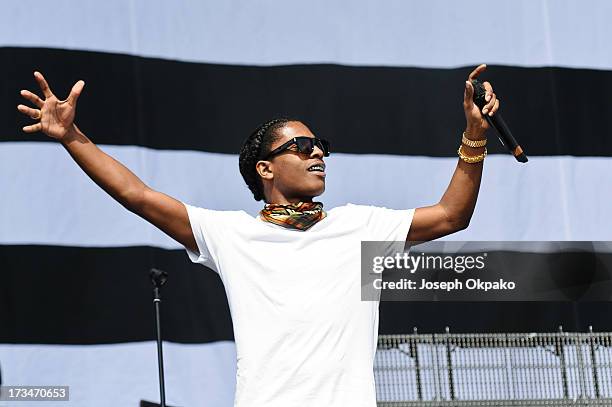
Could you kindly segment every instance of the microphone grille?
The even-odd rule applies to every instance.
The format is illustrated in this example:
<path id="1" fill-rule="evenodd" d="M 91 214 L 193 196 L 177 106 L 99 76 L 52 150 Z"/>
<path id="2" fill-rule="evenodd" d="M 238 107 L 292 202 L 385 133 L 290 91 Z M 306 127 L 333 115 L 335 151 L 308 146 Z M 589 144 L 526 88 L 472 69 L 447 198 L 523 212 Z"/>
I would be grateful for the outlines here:
<path id="1" fill-rule="evenodd" d="M 485 106 L 486 102 L 485 98 L 486 92 L 486 90 L 483 84 L 480 80 L 476 79 L 472 79 L 471 82 L 474 88 L 474 92 L 473 99 L 474 103 L 481 109 Z"/>

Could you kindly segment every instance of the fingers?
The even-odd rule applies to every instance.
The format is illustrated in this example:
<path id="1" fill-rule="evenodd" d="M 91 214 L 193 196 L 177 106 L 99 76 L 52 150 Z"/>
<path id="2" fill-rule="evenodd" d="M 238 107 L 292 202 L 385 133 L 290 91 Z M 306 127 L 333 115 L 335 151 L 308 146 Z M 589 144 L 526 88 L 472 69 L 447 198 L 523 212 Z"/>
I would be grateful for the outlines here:
<path id="1" fill-rule="evenodd" d="M 38 123 L 31 125 L 23 127 L 22 130 L 27 133 L 31 133 L 38 132 L 42 130 L 42 125 L 39 121 Z"/>
<path id="2" fill-rule="evenodd" d="M 469 76 L 469 80 L 475 79 L 479 74 L 486 70 L 486 64 L 481 64 L 472 71 Z"/>
<path id="3" fill-rule="evenodd" d="M 41 73 L 36 71 L 35 73 L 34 71 L 34 76 L 40 87 L 42 91 L 45 98 L 49 98 L 54 96 L 47 82 Z"/>
<path id="4" fill-rule="evenodd" d="M 482 114 L 492 116 L 496 113 L 499 108 L 500 104 L 499 100 L 494 92 L 491 84 L 485 81 L 483 85 L 486 91 L 485 98 L 486 103 L 482 110 Z M 474 90 L 472 85 L 470 81 L 475 78 L 479 75 L 486 70 L 486 64 L 481 64 L 472 71 L 469 76 L 469 79 L 466 83 L 466 89 L 464 93 L 464 106 L 469 108 L 468 98 L 469 96 L 469 102 L 471 102 L 473 96 Z"/>
<path id="5" fill-rule="evenodd" d="M 21 90 L 20 95 L 41 109 L 44 104 L 44 101 L 39 97 L 35 94 L 27 90 Z"/>
<path id="6" fill-rule="evenodd" d="M 37 120 L 41 118 L 41 110 L 37 109 L 34 109 L 27 106 L 21 104 L 17 106 L 18 111 L 28 116 L 32 119 Z"/>
<path id="7" fill-rule="evenodd" d="M 492 109 L 494 106 L 497 100 L 497 98 L 495 94 L 494 93 L 489 96 L 489 101 L 484 107 L 482 110 L 482 113 L 491 115 Z"/>
<path id="8" fill-rule="evenodd" d="M 499 99 L 496 99 L 494 106 L 492 107 L 490 113 L 489 111 L 489 116 L 493 116 L 497 111 L 499 109 L 500 103 Z"/>
<path id="9" fill-rule="evenodd" d="M 72 88 L 67 100 L 68 103 L 73 106 L 76 104 L 77 100 L 81 93 L 85 85 L 85 81 L 79 80 Z"/>
<path id="10" fill-rule="evenodd" d="M 485 96 L 485 101 L 487 102 L 483 108 L 482 111 L 483 114 L 488 114 L 492 117 L 492 110 L 495 105 L 497 98 L 490 83 L 488 82 L 484 82 L 483 85 L 486 91 Z"/>

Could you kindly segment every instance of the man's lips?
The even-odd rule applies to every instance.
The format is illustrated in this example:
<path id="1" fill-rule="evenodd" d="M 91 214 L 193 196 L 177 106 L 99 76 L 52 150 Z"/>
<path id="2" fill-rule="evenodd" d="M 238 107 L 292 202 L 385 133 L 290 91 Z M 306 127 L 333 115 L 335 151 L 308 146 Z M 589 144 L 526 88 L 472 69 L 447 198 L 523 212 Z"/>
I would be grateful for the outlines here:
<path id="1" fill-rule="evenodd" d="M 316 175 L 325 176 L 325 164 L 321 162 L 312 165 L 308 167 L 307 171 Z"/>

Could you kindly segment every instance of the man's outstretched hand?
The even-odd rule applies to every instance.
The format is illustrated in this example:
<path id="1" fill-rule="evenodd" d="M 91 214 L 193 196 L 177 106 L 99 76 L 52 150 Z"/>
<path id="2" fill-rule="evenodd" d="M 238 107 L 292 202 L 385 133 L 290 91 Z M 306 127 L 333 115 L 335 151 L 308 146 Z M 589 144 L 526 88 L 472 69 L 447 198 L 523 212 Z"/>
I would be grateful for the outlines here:
<path id="1" fill-rule="evenodd" d="M 18 110 L 22 113 L 39 122 L 22 128 L 25 133 L 32 133 L 41 131 L 50 137 L 60 141 L 66 136 L 73 127 L 73 122 L 75 117 L 77 100 L 81 93 L 85 85 L 84 81 L 80 80 L 73 86 L 69 95 L 66 100 L 59 100 L 53 93 L 43 75 L 39 72 L 34 72 L 34 76 L 40 87 L 44 98 L 44 100 L 34 93 L 24 89 L 20 92 L 22 96 L 37 107 L 33 108 L 21 104 L 17 106 Z"/>

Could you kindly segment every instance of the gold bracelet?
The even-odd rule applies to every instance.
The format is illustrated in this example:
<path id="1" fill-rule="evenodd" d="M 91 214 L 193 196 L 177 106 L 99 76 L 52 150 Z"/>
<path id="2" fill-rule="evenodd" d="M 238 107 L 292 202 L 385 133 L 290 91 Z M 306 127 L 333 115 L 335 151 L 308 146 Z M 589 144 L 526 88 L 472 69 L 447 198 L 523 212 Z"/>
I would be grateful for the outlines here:
<path id="1" fill-rule="evenodd" d="M 466 137 L 466 133 L 464 132 L 463 131 L 462 139 L 462 143 L 470 147 L 475 148 L 484 147 L 487 143 L 487 139 L 479 140 L 471 140 Z"/>
<path id="2" fill-rule="evenodd" d="M 464 155 L 463 151 L 462 150 L 462 145 L 460 145 L 457 151 L 458 154 L 460 159 L 467 163 L 471 164 L 480 162 L 484 161 L 484 160 L 487 155 L 487 149 L 485 148 L 484 152 L 481 154 L 474 156 L 470 156 Z"/>

